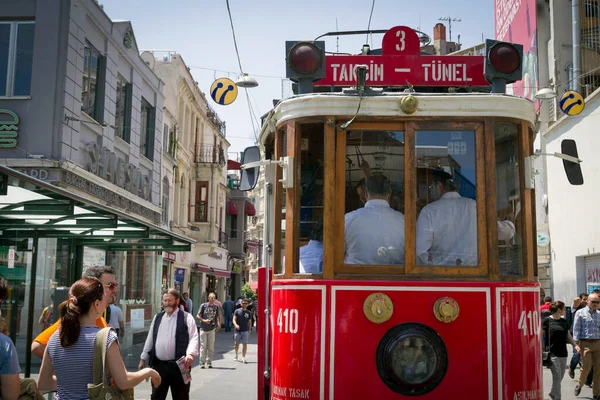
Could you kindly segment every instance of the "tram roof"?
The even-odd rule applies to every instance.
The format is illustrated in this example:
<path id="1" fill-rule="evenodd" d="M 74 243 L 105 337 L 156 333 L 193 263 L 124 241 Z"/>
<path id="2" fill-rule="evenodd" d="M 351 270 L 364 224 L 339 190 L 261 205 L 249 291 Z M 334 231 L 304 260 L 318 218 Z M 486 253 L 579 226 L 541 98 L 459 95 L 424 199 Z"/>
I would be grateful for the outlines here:
<path id="1" fill-rule="evenodd" d="M 358 117 L 498 117 L 512 118 L 526 121 L 533 127 L 535 123 L 537 116 L 534 104 L 529 99 L 503 94 L 477 93 L 410 93 L 418 99 L 419 103 L 418 110 L 414 113 L 409 115 L 402 112 L 400 108 L 400 100 L 410 94 L 405 92 L 380 92 L 375 95 L 365 95 L 362 99 Z M 260 141 L 262 145 L 268 133 L 273 132 L 276 126 L 288 120 L 300 118 L 324 116 L 353 116 L 356 112 L 359 98 L 355 91 L 351 93 L 313 93 L 294 96 L 280 101 L 266 116 L 261 130 Z"/>

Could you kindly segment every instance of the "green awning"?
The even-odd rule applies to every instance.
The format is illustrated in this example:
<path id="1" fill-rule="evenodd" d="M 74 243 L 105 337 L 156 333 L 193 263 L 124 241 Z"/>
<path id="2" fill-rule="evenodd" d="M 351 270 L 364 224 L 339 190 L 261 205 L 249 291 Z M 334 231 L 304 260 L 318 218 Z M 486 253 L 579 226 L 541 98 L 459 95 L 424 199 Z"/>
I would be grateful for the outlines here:
<path id="1" fill-rule="evenodd" d="M 16 246 L 16 248 L 26 248 L 28 239 L 36 232 L 39 238 L 49 238 L 72 239 L 78 245 L 92 246 L 108 251 L 190 251 L 194 240 L 177 234 L 135 216 L 83 197 L 51 184 L 31 177 L 8 167 L 0 165 L 0 246 Z"/>

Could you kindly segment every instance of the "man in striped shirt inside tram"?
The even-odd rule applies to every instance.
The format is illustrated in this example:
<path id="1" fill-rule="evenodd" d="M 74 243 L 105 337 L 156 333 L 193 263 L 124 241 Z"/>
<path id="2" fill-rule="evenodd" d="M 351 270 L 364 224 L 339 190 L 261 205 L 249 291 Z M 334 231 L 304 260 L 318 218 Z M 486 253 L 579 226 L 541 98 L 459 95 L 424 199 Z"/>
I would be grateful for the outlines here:
<path id="1" fill-rule="evenodd" d="M 583 363 L 578 382 L 574 390 L 574 395 L 579 396 L 585 380 L 593 366 L 593 399 L 600 399 L 600 311 L 597 310 L 600 306 L 600 296 L 594 292 L 589 296 L 587 307 L 581 309 L 576 312 L 573 327 L 573 338 L 580 347 L 582 356 Z"/>

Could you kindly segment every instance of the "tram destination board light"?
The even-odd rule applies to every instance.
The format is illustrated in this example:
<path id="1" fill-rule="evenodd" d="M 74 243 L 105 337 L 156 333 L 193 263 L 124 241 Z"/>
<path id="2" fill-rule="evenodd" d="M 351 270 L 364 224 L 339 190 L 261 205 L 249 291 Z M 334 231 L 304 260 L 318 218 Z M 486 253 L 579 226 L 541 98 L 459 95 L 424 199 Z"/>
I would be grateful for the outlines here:
<path id="1" fill-rule="evenodd" d="M 484 74 L 487 81 L 491 83 L 492 87 L 492 93 L 505 93 L 507 84 L 516 82 L 522 79 L 523 74 L 522 70 L 523 56 L 523 46 L 518 44 L 497 41 L 488 39 L 486 42 L 486 56 Z"/>
<path id="2" fill-rule="evenodd" d="M 298 83 L 298 94 L 309 93 L 313 91 L 313 82 L 317 81 L 325 77 L 325 41 L 286 41 L 286 77 L 294 82 Z"/>

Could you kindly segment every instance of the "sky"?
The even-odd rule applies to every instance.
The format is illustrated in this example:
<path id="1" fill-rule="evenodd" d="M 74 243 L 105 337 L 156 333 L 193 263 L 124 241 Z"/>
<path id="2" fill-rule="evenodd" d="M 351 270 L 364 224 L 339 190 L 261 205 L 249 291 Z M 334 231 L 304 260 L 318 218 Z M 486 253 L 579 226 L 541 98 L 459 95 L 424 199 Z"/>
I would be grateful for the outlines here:
<path id="1" fill-rule="evenodd" d="M 247 96 L 241 88 L 237 98 L 231 105 L 223 106 L 213 102 L 209 95 L 211 83 L 217 78 L 227 77 L 235 81 L 240 72 L 225 0 L 204 1 L 200 0 L 99 0 L 108 16 L 114 20 L 131 20 L 139 50 L 172 50 L 180 54 L 190 69 L 201 90 L 206 93 L 211 106 L 227 124 L 227 139 L 231 143 L 229 158 L 236 158 L 236 153 L 254 144 L 254 131 L 258 135 L 260 117 L 273 107 L 273 100 L 291 96 L 290 82 L 285 79 L 285 40 L 311 40 L 327 32 L 367 29 L 373 0 L 308 0 L 293 2 L 285 0 L 229 0 L 242 67 L 244 71 L 257 79 L 260 86 L 247 90 L 253 114 L 249 110 Z M 452 23 L 452 38 L 455 42 L 459 35 L 463 48 L 481 43 L 483 38 L 494 38 L 494 0 L 420 0 L 416 1 L 396 0 L 375 0 L 370 29 L 387 29 L 400 25 L 418 29 L 433 37 L 433 28 L 440 18 L 461 19 Z M 358 53 L 367 39 L 366 35 L 325 38 L 327 51 L 336 51 L 338 47 L 340 52 Z M 370 37 L 371 48 L 380 48 L 383 34 Z"/>

